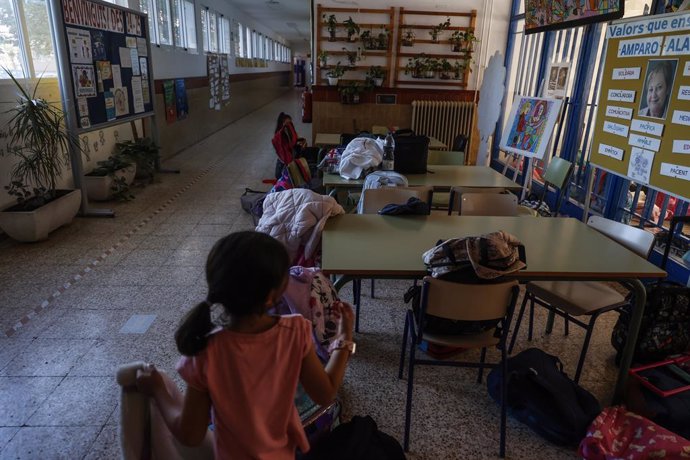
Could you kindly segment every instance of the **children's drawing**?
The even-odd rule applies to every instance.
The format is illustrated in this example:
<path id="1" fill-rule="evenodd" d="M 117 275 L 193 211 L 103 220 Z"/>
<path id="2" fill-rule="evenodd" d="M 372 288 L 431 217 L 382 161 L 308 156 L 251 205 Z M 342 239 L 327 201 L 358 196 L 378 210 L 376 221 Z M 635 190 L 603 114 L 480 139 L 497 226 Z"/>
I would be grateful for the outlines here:
<path id="1" fill-rule="evenodd" d="M 584 24 L 596 22 L 603 22 L 622 17 L 624 8 L 624 0 L 525 0 L 525 30 L 527 34 L 549 30 L 569 28 Z"/>
<path id="2" fill-rule="evenodd" d="M 518 95 L 515 99 L 508 122 L 504 129 L 500 147 L 505 151 L 531 157 L 543 158 L 545 152 L 553 131 L 561 106 L 561 101 L 555 99 L 523 97 Z"/>

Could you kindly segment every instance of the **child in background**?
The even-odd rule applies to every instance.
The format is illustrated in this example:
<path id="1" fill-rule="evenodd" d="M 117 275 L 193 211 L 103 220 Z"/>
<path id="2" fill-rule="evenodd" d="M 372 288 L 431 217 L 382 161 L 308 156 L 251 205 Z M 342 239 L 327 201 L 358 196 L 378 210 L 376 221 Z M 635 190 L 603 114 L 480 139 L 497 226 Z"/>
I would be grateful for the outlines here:
<path id="1" fill-rule="evenodd" d="M 272 144 L 278 157 L 276 165 L 275 174 L 276 179 L 280 178 L 284 166 L 290 163 L 294 158 L 298 157 L 301 150 L 307 146 L 306 139 L 298 137 L 291 118 L 288 114 L 281 112 L 278 117 L 276 126 L 272 140 Z"/>
<path id="2" fill-rule="evenodd" d="M 174 336 L 182 357 L 177 366 L 178 372 L 188 384 L 183 400 L 167 392 L 162 374 L 153 369 L 137 376 L 137 384 L 140 391 L 153 397 L 168 427 L 178 440 L 185 445 L 198 445 L 206 435 L 210 411 L 215 428 L 214 444 L 216 459 L 294 459 L 297 447 L 303 452 L 309 451 L 309 445 L 293 401 L 298 381 L 316 404 L 327 405 L 334 399 L 343 379 L 349 355 L 355 349 L 352 340 L 353 313 L 349 304 L 335 303 L 334 309 L 340 317 L 331 356 L 324 370 L 317 356 L 312 341 L 312 324 L 300 315 L 272 316 L 266 313 L 281 297 L 288 281 L 289 257 L 282 244 L 266 234 L 255 232 L 237 232 L 224 237 L 215 244 L 207 259 L 206 274 L 209 289 L 206 301 L 196 306 L 186 317 Z M 221 304 L 224 310 L 219 321 L 224 327 L 214 327 L 211 318 L 211 304 Z"/>

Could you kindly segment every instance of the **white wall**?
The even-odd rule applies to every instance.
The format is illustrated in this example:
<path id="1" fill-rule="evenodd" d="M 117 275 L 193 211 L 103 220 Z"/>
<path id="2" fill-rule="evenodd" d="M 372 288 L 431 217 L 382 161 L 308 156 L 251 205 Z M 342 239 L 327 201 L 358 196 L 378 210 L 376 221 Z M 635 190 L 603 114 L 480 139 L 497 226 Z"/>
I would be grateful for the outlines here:
<path id="1" fill-rule="evenodd" d="M 477 10 L 475 34 L 480 41 L 474 48 L 479 51 L 474 53 L 475 64 L 474 62 L 468 89 L 475 89 L 480 86 L 484 68 L 495 51 L 505 54 L 507 40 L 511 6 L 511 0 L 367 0 L 366 8 L 381 9 L 379 8 L 402 7 L 413 10 L 467 12 L 473 9 Z M 331 0 L 326 0 L 319 2 L 325 7 L 350 7 L 340 2 L 335 2 Z M 440 16 L 429 16 L 429 24 L 436 24 L 445 20 Z M 315 18 L 317 32 L 321 26 L 321 18 Z M 398 17 L 395 21 L 397 34 Z"/>

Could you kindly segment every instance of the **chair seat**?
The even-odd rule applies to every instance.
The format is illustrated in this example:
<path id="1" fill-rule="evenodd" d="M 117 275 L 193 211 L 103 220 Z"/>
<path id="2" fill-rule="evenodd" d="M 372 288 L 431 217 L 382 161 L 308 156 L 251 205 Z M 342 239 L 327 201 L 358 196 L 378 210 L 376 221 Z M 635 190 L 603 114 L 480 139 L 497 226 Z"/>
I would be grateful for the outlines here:
<path id="1" fill-rule="evenodd" d="M 437 209 L 446 209 L 448 208 L 450 193 L 448 192 L 435 192 L 432 196 L 432 208 Z"/>
<path id="2" fill-rule="evenodd" d="M 605 283 L 592 281 L 580 281 L 576 282 L 564 281 L 537 281 L 528 283 L 526 289 L 537 297 L 573 316 L 590 315 L 604 309 L 613 309 L 626 304 L 625 297 L 617 291 Z"/>
<path id="3" fill-rule="evenodd" d="M 462 335 L 447 335 L 424 332 L 423 339 L 436 344 L 446 346 L 469 348 L 480 348 L 494 346 L 499 343 L 499 338 L 494 337 L 495 329 L 491 329 L 480 334 Z"/>
<path id="4" fill-rule="evenodd" d="M 538 214 L 536 210 L 523 205 L 519 205 L 517 209 L 517 215 L 520 216 L 529 216 L 536 217 L 539 215 Z"/>

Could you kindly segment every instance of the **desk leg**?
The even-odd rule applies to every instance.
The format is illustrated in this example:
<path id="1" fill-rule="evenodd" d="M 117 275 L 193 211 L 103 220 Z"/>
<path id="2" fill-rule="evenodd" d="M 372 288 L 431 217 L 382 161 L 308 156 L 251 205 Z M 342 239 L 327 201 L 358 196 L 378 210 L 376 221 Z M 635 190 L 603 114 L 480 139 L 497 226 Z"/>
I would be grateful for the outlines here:
<path id="1" fill-rule="evenodd" d="M 347 275 L 342 275 L 338 277 L 337 277 L 333 283 L 334 287 L 335 290 L 339 292 L 345 284 L 355 279 L 354 277 Z"/>
<path id="2" fill-rule="evenodd" d="M 621 404 L 624 395 L 624 391 L 628 376 L 628 372 L 630 368 L 640 328 L 646 301 L 646 291 L 641 281 L 637 279 L 625 280 L 625 284 L 633 290 L 634 300 L 626 343 L 620 364 L 619 372 L 614 392 L 612 404 Z"/>

